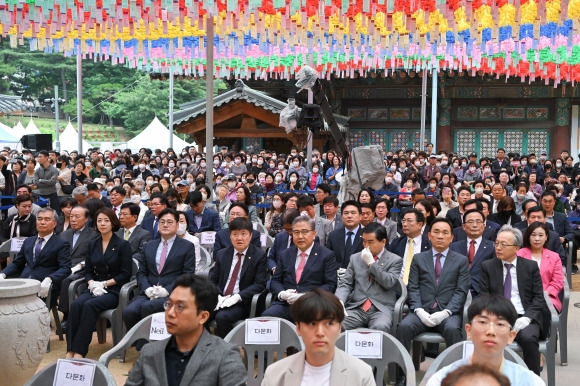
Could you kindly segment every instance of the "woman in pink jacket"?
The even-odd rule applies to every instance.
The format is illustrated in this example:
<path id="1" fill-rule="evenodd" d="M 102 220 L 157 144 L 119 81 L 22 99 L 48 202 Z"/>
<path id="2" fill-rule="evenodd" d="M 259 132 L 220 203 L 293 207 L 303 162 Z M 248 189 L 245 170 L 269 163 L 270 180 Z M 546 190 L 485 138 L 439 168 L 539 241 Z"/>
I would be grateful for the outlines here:
<path id="1" fill-rule="evenodd" d="M 543 284 L 543 289 L 549 296 L 554 306 L 559 313 L 561 311 L 562 305 L 558 295 L 564 286 L 564 277 L 563 270 L 560 258 L 558 254 L 547 249 L 546 246 L 548 242 L 549 232 L 548 227 L 543 223 L 535 222 L 529 226 L 524 236 L 524 247 L 518 251 L 518 256 L 536 261 L 538 263 Z"/>

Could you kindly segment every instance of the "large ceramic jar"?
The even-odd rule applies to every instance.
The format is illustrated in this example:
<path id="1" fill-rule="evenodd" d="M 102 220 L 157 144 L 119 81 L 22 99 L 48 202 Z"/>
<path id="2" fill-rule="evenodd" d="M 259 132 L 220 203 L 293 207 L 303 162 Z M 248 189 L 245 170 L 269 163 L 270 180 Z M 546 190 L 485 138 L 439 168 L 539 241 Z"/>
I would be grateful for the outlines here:
<path id="1" fill-rule="evenodd" d="M 40 288 L 40 281 L 28 279 L 7 279 L 0 282 L 0 385 L 22 385 L 34 375 L 46 351 L 50 333 L 50 317 L 44 301 L 36 296 Z"/>

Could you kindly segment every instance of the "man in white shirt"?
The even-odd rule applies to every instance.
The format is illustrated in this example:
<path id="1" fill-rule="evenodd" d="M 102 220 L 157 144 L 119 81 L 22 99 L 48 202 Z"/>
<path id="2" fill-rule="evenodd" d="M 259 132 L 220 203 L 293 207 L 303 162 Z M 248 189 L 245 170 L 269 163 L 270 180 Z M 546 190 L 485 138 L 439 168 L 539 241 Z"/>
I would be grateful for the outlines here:
<path id="1" fill-rule="evenodd" d="M 359 359 L 351 356 L 335 347 L 335 343 L 341 331 L 341 323 L 345 317 L 343 307 L 338 298 L 331 293 L 320 289 L 315 289 L 296 300 L 292 307 L 292 316 L 295 322 L 298 335 L 302 337 L 306 349 L 284 359 L 279 360 L 267 368 L 261 386 L 279 385 L 292 386 L 308 385 L 327 386 L 339 384 L 369 386 L 376 384 L 371 367 Z"/>
<path id="2" fill-rule="evenodd" d="M 457 361 L 443 368 L 434 374 L 427 382 L 427 386 L 439 386 L 447 374 L 462 366 L 473 364 L 480 364 L 498 370 L 508 378 L 512 386 L 541 386 L 545 385 L 544 381 L 536 374 L 524 367 L 510 361 L 506 361 L 503 354 L 506 346 L 514 341 L 516 333 L 513 328 L 518 316 L 513 304 L 503 296 L 495 294 L 487 294 L 474 299 L 468 310 L 468 321 L 465 327 L 468 338 L 472 341 L 474 348 L 472 355 Z"/>

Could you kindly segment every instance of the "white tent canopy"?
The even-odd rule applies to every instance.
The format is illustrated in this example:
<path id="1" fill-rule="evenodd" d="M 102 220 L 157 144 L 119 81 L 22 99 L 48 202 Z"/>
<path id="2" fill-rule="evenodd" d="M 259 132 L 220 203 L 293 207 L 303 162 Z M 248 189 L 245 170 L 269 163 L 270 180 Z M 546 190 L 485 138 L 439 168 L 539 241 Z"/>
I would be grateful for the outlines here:
<path id="1" fill-rule="evenodd" d="M 142 148 L 149 148 L 153 150 L 158 148 L 165 150 L 169 147 L 169 129 L 161 123 L 156 116 L 151 123 L 139 134 L 134 138 L 127 142 L 127 147 L 135 152 Z M 177 154 L 179 152 L 185 147 L 191 145 L 186 142 L 174 134 L 173 137 L 173 147 Z"/>
<path id="2" fill-rule="evenodd" d="M 16 138 L 20 139 L 23 135 L 28 134 L 25 132 L 26 130 L 20 121 L 12 128 L 12 133 Z"/>
<path id="3" fill-rule="evenodd" d="M 70 121 L 68 123 L 64 131 L 59 135 L 60 149 L 61 151 L 65 150 L 69 153 L 74 150 L 78 150 L 78 132 L 74 128 Z M 82 140 L 83 152 L 92 147 L 93 146 L 84 139 Z M 52 147 L 56 148 L 56 144 L 54 142 Z"/>
<path id="4" fill-rule="evenodd" d="M 31 118 L 25 130 L 25 135 L 34 134 L 41 134 L 41 132 L 40 131 Z"/>
<path id="5" fill-rule="evenodd" d="M 15 137 L 17 137 L 16 136 L 13 130 L 10 126 L 5 125 L 5 124 L 0 122 L 0 128 L 4 130 L 6 132 Z"/>

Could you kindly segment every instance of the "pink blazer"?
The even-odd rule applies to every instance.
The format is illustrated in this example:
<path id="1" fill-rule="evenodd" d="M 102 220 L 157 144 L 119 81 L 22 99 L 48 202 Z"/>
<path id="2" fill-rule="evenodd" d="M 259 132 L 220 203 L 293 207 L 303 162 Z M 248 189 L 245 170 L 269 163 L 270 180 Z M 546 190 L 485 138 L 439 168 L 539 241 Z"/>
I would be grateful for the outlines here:
<path id="1" fill-rule="evenodd" d="M 544 248 L 540 265 L 540 274 L 542 279 L 544 291 L 548 292 L 550 298 L 554 306 L 559 313 L 561 311 L 562 305 L 558 297 L 558 295 L 564 286 L 564 280 L 563 269 L 559 255 L 556 253 Z M 532 251 L 528 248 L 523 248 L 518 251 L 517 256 L 532 260 Z"/>

